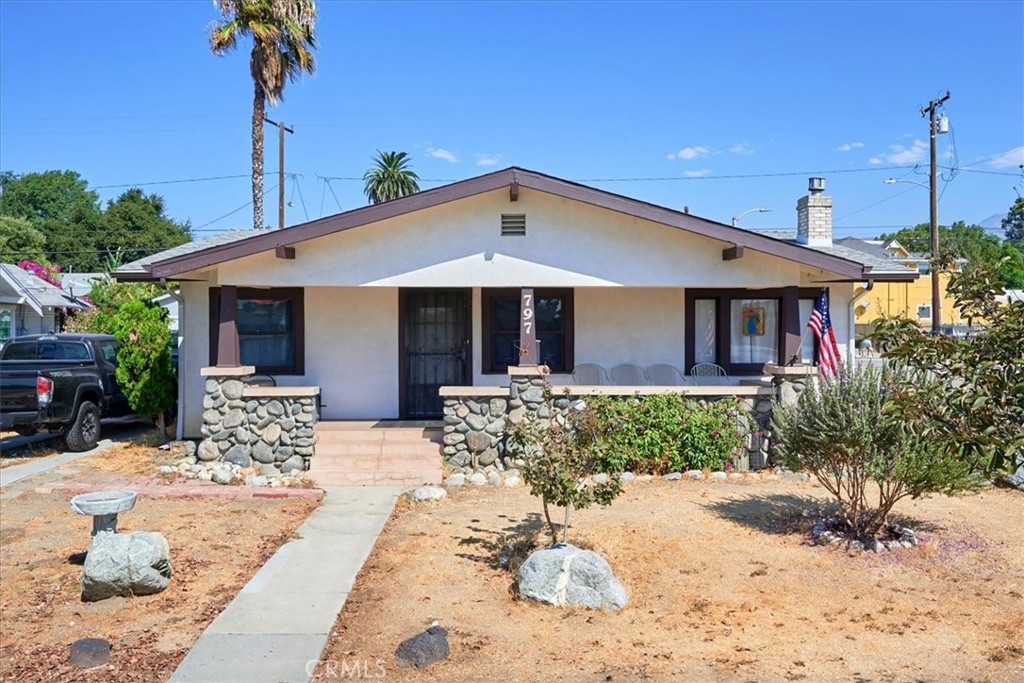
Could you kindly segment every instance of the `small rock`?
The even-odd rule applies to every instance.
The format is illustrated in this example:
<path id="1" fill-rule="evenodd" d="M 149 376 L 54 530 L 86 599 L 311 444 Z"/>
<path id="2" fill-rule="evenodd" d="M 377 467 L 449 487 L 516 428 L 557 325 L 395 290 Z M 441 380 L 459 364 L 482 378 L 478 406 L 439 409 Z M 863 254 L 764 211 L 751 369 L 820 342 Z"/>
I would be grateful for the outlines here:
<path id="1" fill-rule="evenodd" d="M 609 478 L 607 474 L 603 473 L 600 473 L 593 475 L 592 480 L 595 484 L 603 484 L 608 482 Z"/>
<path id="2" fill-rule="evenodd" d="M 686 472 L 686 476 L 692 480 L 703 480 L 704 476 L 703 472 L 699 470 L 690 470 Z"/>
<path id="3" fill-rule="evenodd" d="M 447 659 L 450 653 L 450 649 L 446 630 L 440 626 L 435 624 L 423 632 L 402 642 L 398 647 L 395 654 L 398 663 L 403 666 L 409 666 L 421 669 L 435 662 Z"/>
<path id="4" fill-rule="evenodd" d="M 163 465 L 159 467 L 159 474 L 175 474 L 179 472 L 178 468 L 172 465 Z"/>
<path id="5" fill-rule="evenodd" d="M 248 446 L 239 444 L 232 447 L 225 453 L 224 461 L 241 467 L 247 467 L 251 466 L 252 462 L 249 452 Z"/>
<path id="6" fill-rule="evenodd" d="M 642 474 L 636 476 L 636 481 L 643 482 L 649 482 L 653 480 L 654 476 L 650 474 Z"/>
<path id="7" fill-rule="evenodd" d="M 268 483 L 268 478 L 261 475 L 257 475 L 251 474 L 246 477 L 245 482 L 245 486 L 258 487 L 266 487 Z"/>
<path id="8" fill-rule="evenodd" d="M 212 481 L 212 475 L 211 471 L 207 469 L 203 469 L 196 475 L 199 480 L 208 481 Z"/>
<path id="9" fill-rule="evenodd" d="M 627 604 L 628 597 L 621 583 L 614 575 L 607 562 L 597 553 L 566 544 L 560 544 L 534 551 L 521 566 L 518 585 L 519 593 L 522 597 L 557 606 L 581 606 L 593 609 L 604 608 L 617 611 Z"/>
<path id="10" fill-rule="evenodd" d="M 485 485 L 487 482 L 487 477 L 481 472 L 476 472 L 469 478 L 469 483 L 475 485 Z"/>
<path id="11" fill-rule="evenodd" d="M 71 644 L 69 664 L 77 668 L 87 669 L 108 664 L 110 659 L 110 644 L 107 640 L 99 638 L 82 638 Z"/>
<path id="12" fill-rule="evenodd" d="M 113 533 L 103 531 L 97 534 L 93 539 L 87 554 L 83 571 L 82 588 L 82 600 L 88 602 L 102 600 L 114 596 L 147 595 L 157 593 L 165 589 L 170 581 L 171 571 L 169 546 L 165 537 L 158 533 L 152 532 Z"/>
<path id="13" fill-rule="evenodd" d="M 281 463 L 280 470 L 283 474 L 286 474 L 305 471 L 305 461 L 300 455 L 293 455 Z"/>
<path id="14" fill-rule="evenodd" d="M 502 478 L 500 474 L 496 471 L 490 471 L 487 476 L 487 481 L 488 485 L 493 486 L 500 486 L 502 483 Z"/>
<path id="15" fill-rule="evenodd" d="M 272 477 L 280 475 L 280 470 L 275 466 L 271 464 L 261 464 L 259 468 L 260 474 L 267 477 Z"/>
<path id="16" fill-rule="evenodd" d="M 220 452 L 216 444 L 208 439 L 201 442 L 197 451 L 197 458 L 201 461 L 210 461 L 217 460 L 220 456 Z"/>
<path id="17" fill-rule="evenodd" d="M 676 481 L 682 479 L 682 473 L 678 472 L 673 472 L 663 476 L 662 479 L 666 481 Z"/>
<path id="18" fill-rule="evenodd" d="M 459 473 L 455 473 L 447 477 L 444 481 L 444 485 L 452 487 L 464 486 L 466 478 L 465 474 Z"/>
<path id="19" fill-rule="evenodd" d="M 410 499 L 414 502 L 418 502 L 435 501 L 440 500 L 447 496 L 447 491 L 443 488 L 436 486 L 427 485 L 421 486 L 413 490 L 410 495 Z"/>
<path id="20" fill-rule="evenodd" d="M 729 472 L 728 475 L 728 479 L 733 480 L 739 480 L 744 478 L 744 473 L 738 472 Z"/>
<path id="21" fill-rule="evenodd" d="M 713 480 L 725 480 L 728 476 L 726 472 L 718 471 L 710 473 Z"/>
<path id="22" fill-rule="evenodd" d="M 214 468 L 211 473 L 211 480 L 215 483 L 223 485 L 230 484 L 233 480 L 233 474 L 230 468 L 226 467 L 219 467 Z"/>
<path id="23" fill-rule="evenodd" d="M 504 481 L 504 486 L 509 487 L 515 487 L 520 485 L 521 481 L 520 477 L 516 476 L 507 476 Z"/>
<path id="24" fill-rule="evenodd" d="M 627 472 L 622 473 L 620 477 L 621 481 L 626 482 L 633 481 L 636 477 L 633 472 Z"/>

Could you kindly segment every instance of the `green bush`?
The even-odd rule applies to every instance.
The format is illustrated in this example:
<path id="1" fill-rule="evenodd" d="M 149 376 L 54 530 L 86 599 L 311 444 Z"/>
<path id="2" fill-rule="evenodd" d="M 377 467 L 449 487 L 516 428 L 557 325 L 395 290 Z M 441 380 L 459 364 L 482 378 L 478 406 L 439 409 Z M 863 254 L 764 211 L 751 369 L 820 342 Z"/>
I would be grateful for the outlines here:
<path id="1" fill-rule="evenodd" d="M 836 499 L 851 535 L 861 539 L 873 538 L 885 524 L 892 507 L 904 497 L 916 498 L 931 491 L 949 493 L 972 488 L 975 482 L 965 461 L 945 451 L 932 448 L 913 430 L 914 424 L 885 409 L 890 397 L 910 380 L 886 367 L 880 370 L 868 367 L 859 370 L 849 367 L 840 379 L 824 382 L 803 392 L 795 405 L 773 404 L 774 441 L 777 455 L 788 468 L 809 471 Z M 877 494 L 877 507 L 867 503 Z"/>
<path id="2" fill-rule="evenodd" d="M 164 425 L 164 413 L 173 406 L 175 381 L 171 358 L 171 344 L 166 311 L 158 306 L 135 300 L 121 306 L 111 320 L 114 335 L 119 343 L 117 358 L 116 379 L 132 410 L 141 417 L 156 417 L 161 434 L 165 436 Z"/>
<path id="3" fill-rule="evenodd" d="M 738 407 L 735 401 L 723 400 L 702 404 L 681 394 L 666 393 L 653 395 L 629 397 L 594 396 L 585 400 L 598 423 L 597 431 L 604 453 L 604 466 L 607 471 L 626 471 L 658 473 L 708 468 L 721 469 L 743 447 L 746 435 L 738 427 Z"/>

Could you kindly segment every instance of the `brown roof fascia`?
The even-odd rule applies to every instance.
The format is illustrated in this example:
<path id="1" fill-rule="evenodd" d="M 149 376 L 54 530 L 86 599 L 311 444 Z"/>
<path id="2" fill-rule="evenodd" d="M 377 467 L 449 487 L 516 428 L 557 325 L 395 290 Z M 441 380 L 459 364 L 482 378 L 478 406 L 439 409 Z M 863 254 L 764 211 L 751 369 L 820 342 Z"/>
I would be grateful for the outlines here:
<path id="1" fill-rule="evenodd" d="M 516 167 L 510 168 L 425 191 L 387 202 L 360 208 L 300 225 L 161 261 L 148 265 L 149 275 L 124 274 L 117 279 L 134 280 L 170 278 L 184 272 L 210 267 L 227 261 L 291 245 L 509 186 L 513 184 L 695 233 L 739 247 L 744 247 L 850 277 L 864 279 L 868 269 L 858 263 L 798 245 L 771 238 L 631 198 Z M 897 274 L 894 279 L 905 279 Z"/>

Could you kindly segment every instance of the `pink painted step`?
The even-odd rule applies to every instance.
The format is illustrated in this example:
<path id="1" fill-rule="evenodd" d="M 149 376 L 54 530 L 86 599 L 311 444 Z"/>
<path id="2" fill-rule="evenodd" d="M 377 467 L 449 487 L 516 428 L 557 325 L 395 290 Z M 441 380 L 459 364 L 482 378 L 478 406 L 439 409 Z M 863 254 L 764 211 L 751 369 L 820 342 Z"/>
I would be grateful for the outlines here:
<path id="1" fill-rule="evenodd" d="M 427 483 L 441 483 L 441 461 L 440 444 L 443 431 L 440 427 L 402 426 L 382 426 L 378 423 L 322 422 L 317 427 L 315 452 L 308 475 L 320 486 L 359 485 L 395 485 L 412 486 Z"/>

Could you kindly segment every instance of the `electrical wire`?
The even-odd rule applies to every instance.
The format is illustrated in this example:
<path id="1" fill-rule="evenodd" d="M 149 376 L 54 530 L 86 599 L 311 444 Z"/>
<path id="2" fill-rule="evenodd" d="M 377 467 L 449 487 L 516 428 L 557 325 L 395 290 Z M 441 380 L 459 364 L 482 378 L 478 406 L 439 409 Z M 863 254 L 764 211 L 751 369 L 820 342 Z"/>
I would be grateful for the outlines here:
<path id="1" fill-rule="evenodd" d="M 193 232 L 197 232 L 208 226 L 232 215 L 244 209 L 252 204 L 252 199 L 244 204 L 217 218 L 200 225 L 192 230 Z M 263 195 L 265 196 L 277 188 L 277 184 L 264 191 Z"/>

